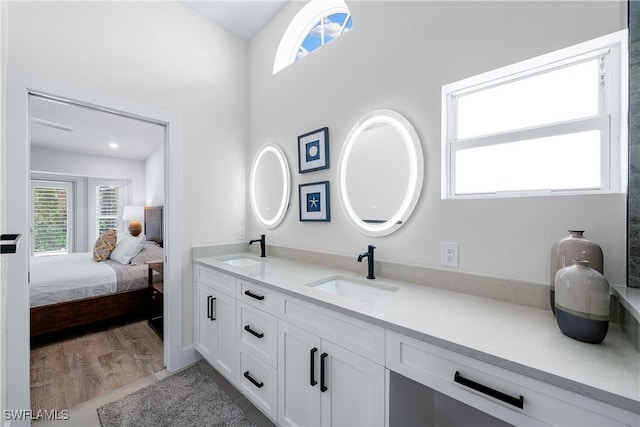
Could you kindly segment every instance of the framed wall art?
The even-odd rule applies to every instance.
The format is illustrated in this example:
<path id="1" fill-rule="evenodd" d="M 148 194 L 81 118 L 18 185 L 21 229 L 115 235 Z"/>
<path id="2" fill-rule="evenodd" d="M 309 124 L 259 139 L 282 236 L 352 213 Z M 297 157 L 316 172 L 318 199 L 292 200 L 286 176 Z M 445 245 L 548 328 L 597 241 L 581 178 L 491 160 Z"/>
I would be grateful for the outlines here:
<path id="1" fill-rule="evenodd" d="M 330 221 L 330 186 L 329 181 L 319 182 L 299 185 L 299 203 L 300 221 Z"/>
<path id="2" fill-rule="evenodd" d="M 328 128 L 324 127 L 298 137 L 298 149 L 299 173 L 304 173 L 329 168 L 329 145 Z"/>

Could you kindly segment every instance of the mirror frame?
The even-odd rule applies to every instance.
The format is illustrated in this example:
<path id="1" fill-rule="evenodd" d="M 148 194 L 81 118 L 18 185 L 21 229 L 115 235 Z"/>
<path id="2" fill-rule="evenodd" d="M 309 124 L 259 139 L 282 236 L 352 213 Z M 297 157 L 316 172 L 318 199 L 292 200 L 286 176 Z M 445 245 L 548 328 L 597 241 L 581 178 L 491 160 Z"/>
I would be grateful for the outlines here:
<path id="1" fill-rule="evenodd" d="M 288 209 L 291 189 L 291 184 L 290 171 L 287 159 L 282 149 L 275 144 L 270 143 L 263 146 L 259 149 L 254 158 L 251 168 L 250 176 L 249 193 L 251 206 L 254 216 L 261 226 L 267 229 L 272 229 L 278 226 L 283 219 Z M 260 161 L 266 153 L 274 153 L 281 167 L 282 178 L 284 183 L 282 191 L 282 196 L 277 213 L 273 219 L 264 218 L 256 204 L 254 194 L 255 194 L 256 172 Z"/>
<path id="2" fill-rule="evenodd" d="M 412 214 L 421 193 L 424 175 L 424 161 L 421 143 L 416 131 L 406 118 L 393 110 L 382 109 L 371 112 L 362 117 L 352 128 L 347 137 L 341 151 L 338 167 L 338 192 L 341 205 L 346 217 L 357 230 L 368 236 L 384 236 L 392 233 L 402 226 Z M 370 224 L 363 221 L 358 217 L 349 200 L 346 180 L 347 168 L 352 149 L 361 133 L 370 125 L 376 123 L 384 123 L 393 126 L 401 136 L 408 151 L 410 159 L 409 170 L 409 182 L 402 203 L 397 211 L 387 222 L 380 224 Z"/>

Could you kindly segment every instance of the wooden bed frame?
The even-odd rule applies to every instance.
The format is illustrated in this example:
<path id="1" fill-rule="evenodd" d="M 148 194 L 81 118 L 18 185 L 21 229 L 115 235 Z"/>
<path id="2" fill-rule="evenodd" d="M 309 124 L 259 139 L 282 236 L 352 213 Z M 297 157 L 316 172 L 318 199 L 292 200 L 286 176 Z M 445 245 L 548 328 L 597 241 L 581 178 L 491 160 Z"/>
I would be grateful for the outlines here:
<path id="1" fill-rule="evenodd" d="M 148 288 L 143 288 L 130 291 L 125 291 L 103 296 L 93 297 L 35 307 L 30 308 L 31 328 L 31 339 L 54 335 L 63 331 L 67 331 L 112 323 L 125 320 L 138 320 L 146 317 L 150 292 Z M 154 241 L 163 246 L 163 216 L 162 207 L 145 207 L 145 234 L 148 241 Z"/>

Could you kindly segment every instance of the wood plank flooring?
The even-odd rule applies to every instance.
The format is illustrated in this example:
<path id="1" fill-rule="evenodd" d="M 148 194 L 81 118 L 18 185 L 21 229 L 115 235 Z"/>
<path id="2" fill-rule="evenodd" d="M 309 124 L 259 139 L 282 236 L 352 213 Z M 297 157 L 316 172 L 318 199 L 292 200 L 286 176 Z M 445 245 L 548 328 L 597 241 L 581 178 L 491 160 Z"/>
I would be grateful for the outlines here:
<path id="1" fill-rule="evenodd" d="M 163 369 L 163 342 L 148 325 L 146 321 L 133 323 L 69 338 L 32 348 L 31 353 L 31 410 L 64 410 L 103 394 L 111 392 L 123 386 L 149 376 Z"/>

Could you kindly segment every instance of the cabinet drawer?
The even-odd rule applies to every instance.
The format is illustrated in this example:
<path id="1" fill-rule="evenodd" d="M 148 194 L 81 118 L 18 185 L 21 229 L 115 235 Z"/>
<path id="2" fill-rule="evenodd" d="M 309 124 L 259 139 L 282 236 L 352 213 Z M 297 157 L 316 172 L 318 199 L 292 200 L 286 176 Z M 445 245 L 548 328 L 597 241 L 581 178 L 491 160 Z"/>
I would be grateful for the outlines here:
<path id="1" fill-rule="evenodd" d="M 384 366 L 385 354 L 385 329 L 354 318 L 311 304 L 288 297 L 285 299 L 283 319 L 292 324 L 296 325 L 379 364 Z"/>
<path id="2" fill-rule="evenodd" d="M 238 301 L 237 306 L 237 329 L 236 338 L 238 343 L 270 365 L 274 368 L 277 368 L 277 318 L 269 314 Z"/>
<path id="3" fill-rule="evenodd" d="M 284 298 L 284 296 L 278 292 L 257 284 L 239 279 L 239 283 L 237 297 L 238 300 L 276 316 L 281 315 Z"/>
<path id="4" fill-rule="evenodd" d="M 198 265 L 196 265 L 195 272 L 195 278 L 196 280 L 230 296 L 235 297 L 236 281 L 235 277 L 219 272 L 215 270 Z"/>
<path id="5" fill-rule="evenodd" d="M 244 395 L 273 420 L 277 420 L 277 371 L 254 357 L 254 356 L 241 349 L 240 354 L 240 379 L 239 386 Z"/>
<path id="6" fill-rule="evenodd" d="M 391 331 L 387 331 L 387 368 L 468 405 L 515 425 L 538 425 L 542 423 L 567 426 L 613 426 L 625 424 L 601 414 L 611 415 L 613 410 L 617 409 L 605 404 L 494 366 Z M 521 403 L 522 409 L 516 406 Z"/>

